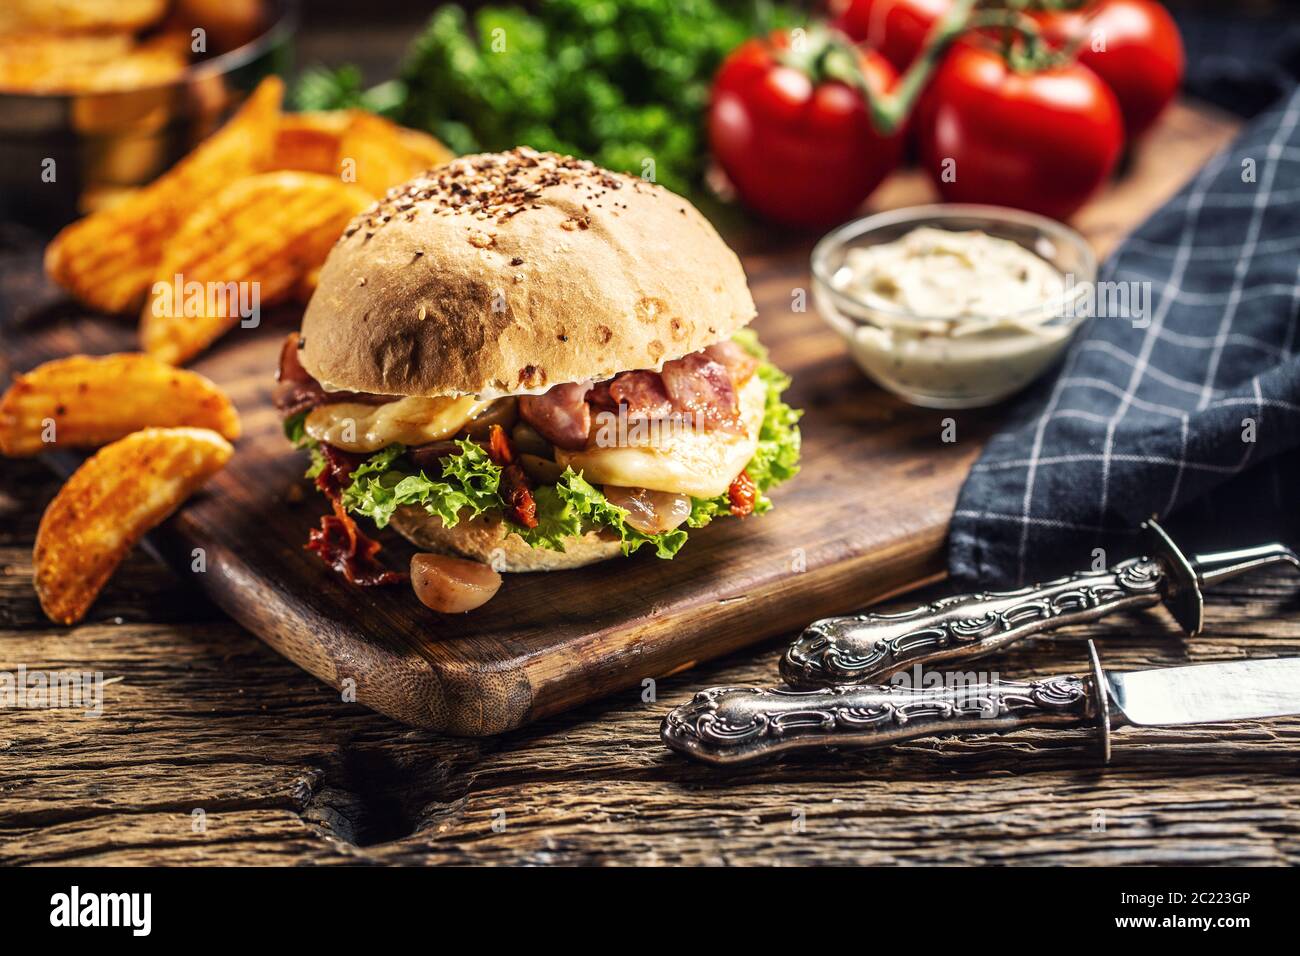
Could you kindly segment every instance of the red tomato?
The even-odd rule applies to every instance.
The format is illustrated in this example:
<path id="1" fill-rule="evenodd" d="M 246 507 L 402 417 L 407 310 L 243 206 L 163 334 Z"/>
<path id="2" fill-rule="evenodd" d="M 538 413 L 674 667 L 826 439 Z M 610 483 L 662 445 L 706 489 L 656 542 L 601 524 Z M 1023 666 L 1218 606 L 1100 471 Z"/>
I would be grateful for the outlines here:
<path id="1" fill-rule="evenodd" d="M 951 6 L 952 0 L 840 0 L 831 4 L 834 25 L 856 41 L 866 43 L 883 54 L 900 74 L 905 71 L 919 53 L 932 26 Z"/>
<path id="2" fill-rule="evenodd" d="M 711 150 L 747 206 L 773 221 L 802 228 L 824 226 L 846 219 L 901 160 L 902 135 L 885 137 L 876 132 L 860 92 L 835 79 L 815 79 L 777 58 L 788 45 L 788 36 L 779 32 L 766 40 L 755 39 L 742 44 L 726 58 L 714 82 L 708 120 Z M 862 50 L 860 63 L 870 88 L 887 92 L 898 78 L 886 60 L 874 52 Z"/>
<path id="3" fill-rule="evenodd" d="M 1176 94 L 1183 76 L 1185 61 L 1180 35 L 1174 20 L 1163 6 L 1153 0 L 1104 0 L 1096 4 L 1074 12 L 1042 14 L 1040 20 L 1045 36 L 1059 46 L 1071 38 L 1082 38 L 1078 58 L 1096 72 L 1114 91 L 1122 112 L 1127 135 L 1131 140 L 1146 131 Z"/>
<path id="4" fill-rule="evenodd" d="M 997 51 L 961 43 L 952 49 L 935 78 L 933 107 L 920 134 L 922 164 L 934 180 L 945 200 L 1012 206 L 1063 219 L 1075 212 L 1109 175 L 1118 159 L 1123 139 L 1122 119 L 1114 95 L 1090 69 L 1076 62 L 1024 74 L 1013 71 Z"/>

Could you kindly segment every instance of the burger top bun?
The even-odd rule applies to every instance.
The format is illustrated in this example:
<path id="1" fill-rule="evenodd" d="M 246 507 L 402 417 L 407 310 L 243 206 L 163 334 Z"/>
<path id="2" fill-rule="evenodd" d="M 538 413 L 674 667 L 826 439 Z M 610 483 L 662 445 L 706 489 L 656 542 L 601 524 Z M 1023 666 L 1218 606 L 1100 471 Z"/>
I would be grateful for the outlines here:
<path id="1" fill-rule="evenodd" d="M 506 153 L 465 156 L 398 187 L 351 223 L 328 257 L 303 320 L 300 362 L 325 388 L 395 395 L 505 394 L 543 391 L 559 383 L 604 379 L 629 369 L 650 369 L 726 338 L 750 321 L 756 310 L 739 260 L 692 204 L 662 187 L 572 158 L 520 148 Z"/>

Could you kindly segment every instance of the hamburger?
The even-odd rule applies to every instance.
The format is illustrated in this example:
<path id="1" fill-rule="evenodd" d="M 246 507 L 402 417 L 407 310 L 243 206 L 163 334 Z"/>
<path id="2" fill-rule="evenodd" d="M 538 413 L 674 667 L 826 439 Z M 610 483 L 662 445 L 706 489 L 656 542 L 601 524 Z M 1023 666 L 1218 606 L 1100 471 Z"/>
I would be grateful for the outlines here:
<path id="1" fill-rule="evenodd" d="M 523 149 L 462 157 L 394 189 L 350 224 L 325 261 L 299 331 L 284 342 L 276 398 L 290 440 L 311 453 L 310 477 L 333 506 L 307 544 L 354 584 L 386 584 L 404 577 L 381 564 L 377 545 L 355 524 L 358 517 L 395 529 L 423 550 L 482 562 L 500 571 L 529 572 L 572 568 L 645 549 L 672 559 L 692 531 L 724 516 L 744 517 L 768 510 L 770 489 L 796 472 L 799 449 L 798 414 L 780 399 L 789 379 L 772 365 L 748 325 L 756 311 L 739 260 L 692 204 L 662 187 L 573 158 Z"/>

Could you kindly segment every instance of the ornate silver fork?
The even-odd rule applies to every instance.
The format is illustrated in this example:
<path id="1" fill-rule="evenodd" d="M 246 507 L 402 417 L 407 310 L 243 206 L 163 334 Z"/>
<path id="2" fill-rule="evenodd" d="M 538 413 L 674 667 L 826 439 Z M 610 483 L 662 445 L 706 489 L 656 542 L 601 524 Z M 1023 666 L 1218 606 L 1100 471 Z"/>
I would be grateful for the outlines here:
<path id="1" fill-rule="evenodd" d="M 1124 560 L 1106 570 L 1082 572 L 1019 590 L 951 596 L 901 613 L 824 618 L 809 625 L 781 659 L 781 676 L 792 688 L 803 689 L 852 684 L 878 684 L 899 670 L 917 665 L 932 667 L 963 662 L 997 651 L 1021 639 L 1072 624 L 1094 620 L 1119 610 L 1165 604 L 1186 634 L 1197 634 L 1203 626 L 1203 589 L 1256 568 L 1286 562 L 1300 569 L 1300 557 L 1281 542 L 1187 557 L 1153 519 L 1143 524 L 1144 555 Z"/>

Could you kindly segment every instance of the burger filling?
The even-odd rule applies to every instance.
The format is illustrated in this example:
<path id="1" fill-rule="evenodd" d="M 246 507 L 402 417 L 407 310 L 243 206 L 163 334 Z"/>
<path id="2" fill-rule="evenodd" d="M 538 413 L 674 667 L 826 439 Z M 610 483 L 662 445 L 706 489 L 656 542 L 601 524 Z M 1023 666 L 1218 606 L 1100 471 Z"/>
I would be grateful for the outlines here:
<path id="1" fill-rule="evenodd" d="M 768 361 L 754 334 L 746 329 L 732 339 L 665 364 L 661 371 L 627 371 L 605 381 L 557 385 L 545 393 L 483 401 L 471 396 L 405 398 L 324 390 L 298 363 L 296 335 L 285 342 L 276 397 L 289 438 L 313 456 L 309 474 L 334 507 L 307 545 L 355 584 L 381 584 L 402 578 L 377 562 L 378 545 L 359 532 L 352 515 L 368 516 L 382 529 L 400 507 L 418 507 L 450 526 L 479 515 L 501 517 L 528 545 L 562 551 L 565 540 L 595 529 L 618 534 L 625 555 L 649 544 L 661 558 L 672 558 L 685 542 L 688 528 L 701 528 L 721 513 L 742 516 L 770 509 L 767 490 L 796 473 L 799 448 L 798 414 L 780 399 L 789 379 Z"/>

